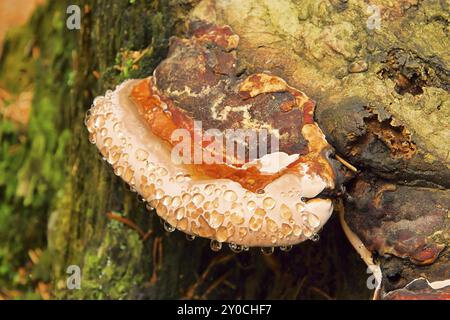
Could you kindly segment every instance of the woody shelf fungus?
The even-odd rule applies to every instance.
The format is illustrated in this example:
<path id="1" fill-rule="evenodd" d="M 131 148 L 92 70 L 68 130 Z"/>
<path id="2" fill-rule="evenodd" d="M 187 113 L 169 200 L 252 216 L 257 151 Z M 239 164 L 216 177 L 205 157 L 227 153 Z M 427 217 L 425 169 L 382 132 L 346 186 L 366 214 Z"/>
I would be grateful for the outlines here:
<path id="1" fill-rule="evenodd" d="M 225 241 L 234 246 L 287 247 L 313 237 L 327 221 L 333 210 L 332 200 L 324 196 L 324 191 L 334 189 L 336 175 L 329 159 L 332 149 L 313 117 L 315 103 L 302 92 L 288 85 L 282 78 L 266 73 L 246 75 L 238 71 L 236 54 L 239 38 L 228 26 L 218 26 L 202 23 L 195 23 L 190 39 L 172 38 L 168 56 L 155 70 L 153 76 L 145 79 L 129 80 L 119 85 L 115 90 L 95 99 L 86 123 L 92 141 L 117 174 L 144 198 L 169 225 L 190 235 L 204 237 L 214 241 L 216 249 Z"/>
<path id="2" fill-rule="evenodd" d="M 374 299 L 450 299 L 450 271 L 448 267 L 450 259 L 450 254 L 448 250 L 448 232 L 450 221 L 448 217 L 450 201 L 450 194 L 445 190 L 404 185 L 394 184 L 390 181 L 375 180 L 362 176 L 358 176 L 347 189 L 347 197 L 337 204 L 336 211 L 340 213 L 340 219 L 343 230 L 350 242 L 367 265 L 367 272 L 371 274 L 370 286 L 374 289 Z M 408 199 L 415 199 L 413 205 Z"/>

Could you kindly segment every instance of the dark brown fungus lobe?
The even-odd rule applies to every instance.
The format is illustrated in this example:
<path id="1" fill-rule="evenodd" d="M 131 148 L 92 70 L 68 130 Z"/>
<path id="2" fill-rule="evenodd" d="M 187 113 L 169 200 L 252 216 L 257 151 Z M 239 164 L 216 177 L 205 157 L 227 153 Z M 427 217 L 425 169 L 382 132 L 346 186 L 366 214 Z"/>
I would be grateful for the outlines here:
<path id="1" fill-rule="evenodd" d="M 387 182 L 367 180 L 363 178 L 359 178 L 348 188 L 349 200 L 345 201 L 345 215 L 342 216 L 344 228 L 349 239 L 367 263 L 375 272 L 381 287 L 379 298 L 392 299 L 401 299 L 427 297 L 439 299 L 448 296 L 450 284 L 450 271 L 448 267 L 450 256 L 448 242 L 450 195 L 446 190 L 396 185 Z M 426 285 L 418 287 L 419 282 Z"/>

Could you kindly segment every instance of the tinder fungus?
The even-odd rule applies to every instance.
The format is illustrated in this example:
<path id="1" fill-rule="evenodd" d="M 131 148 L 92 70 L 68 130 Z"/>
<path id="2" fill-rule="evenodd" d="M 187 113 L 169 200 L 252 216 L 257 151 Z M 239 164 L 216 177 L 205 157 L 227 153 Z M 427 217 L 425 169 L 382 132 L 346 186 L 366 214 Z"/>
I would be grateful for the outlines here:
<path id="1" fill-rule="evenodd" d="M 190 235 L 208 238 L 220 243 L 228 242 L 234 245 L 267 247 L 292 245 L 313 237 L 327 221 L 333 210 L 332 201 L 324 196 L 324 191 L 335 188 L 335 173 L 328 158 L 332 150 L 318 125 L 313 121 L 314 102 L 300 91 L 290 86 L 282 79 L 268 73 L 246 74 L 237 68 L 236 49 L 240 38 L 229 27 L 196 23 L 189 39 L 172 38 L 168 56 L 155 70 L 153 76 L 145 79 L 129 80 L 119 85 L 115 90 L 95 99 L 86 122 L 91 140 L 114 169 L 115 174 L 122 178 L 152 206 L 160 217 L 173 227 Z"/>

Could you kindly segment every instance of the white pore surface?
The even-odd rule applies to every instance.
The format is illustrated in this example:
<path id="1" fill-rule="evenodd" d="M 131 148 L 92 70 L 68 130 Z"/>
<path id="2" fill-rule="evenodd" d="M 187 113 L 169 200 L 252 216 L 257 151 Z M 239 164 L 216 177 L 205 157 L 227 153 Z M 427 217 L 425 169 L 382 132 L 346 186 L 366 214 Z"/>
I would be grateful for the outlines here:
<path id="1" fill-rule="evenodd" d="M 294 161 L 298 159 L 299 154 L 295 154 L 289 155 L 284 152 L 272 152 L 274 153 L 267 154 L 258 159 L 252 160 L 254 161 L 249 162 L 242 166 L 244 168 L 248 168 L 253 166 L 257 166 L 259 168 L 260 172 L 268 174 L 272 174 L 276 173 L 285 168 Z"/>

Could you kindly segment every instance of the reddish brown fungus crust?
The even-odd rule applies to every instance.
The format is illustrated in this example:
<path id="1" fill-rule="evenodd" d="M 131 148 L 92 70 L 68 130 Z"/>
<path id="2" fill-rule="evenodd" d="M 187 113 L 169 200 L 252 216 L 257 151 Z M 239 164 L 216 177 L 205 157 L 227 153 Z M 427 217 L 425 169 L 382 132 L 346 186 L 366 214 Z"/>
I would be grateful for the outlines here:
<path id="1" fill-rule="evenodd" d="M 315 103 L 300 91 L 290 87 L 280 78 L 264 74 L 255 74 L 248 77 L 244 75 L 238 76 L 236 50 L 239 38 L 226 26 L 221 27 L 205 24 L 201 25 L 195 24 L 193 34 L 190 39 L 172 39 L 168 56 L 156 69 L 154 73 L 155 84 L 160 94 L 174 102 L 172 107 L 189 118 L 202 121 L 204 130 L 215 128 L 220 130 L 231 129 L 250 129 L 259 130 L 265 128 L 271 130 L 278 129 L 280 134 L 280 151 L 290 154 L 297 153 L 303 154 L 307 153 L 307 143 L 301 134 L 301 130 L 304 125 L 313 123 L 313 116 Z"/>
<path id="2" fill-rule="evenodd" d="M 440 289 L 434 289 L 430 287 L 425 279 L 420 279 L 415 281 L 408 285 L 404 288 L 393 291 L 383 296 L 383 300 L 450 300 L 450 286 L 445 287 Z"/>
<path id="3" fill-rule="evenodd" d="M 348 190 L 352 198 L 357 199 L 358 203 L 357 208 L 353 202 L 346 203 L 346 218 L 352 230 L 356 232 L 368 249 L 381 255 L 391 255 L 401 258 L 405 258 L 418 265 L 427 265 L 434 262 L 445 247 L 444 233 L 439 230 L 448 230 L 448 209 L 450 205 L 450 197 L 446 191 L 433 189 L 402 186 L 397 186 L 387 183 L 379 182 L 375 183 L 360 179 Z"/>
<path id="4" fill-rule="evenodd" d="M 376 257 L 381 269 L 383 276 L 381 283 L 382 299 L 449 299 L 449 288 L 435 289 L 431 288 L 428 283 L 450 279 L 448 239 L 450 196 L 445 190 L 398 185 L 387 182 L 359 178 L 347 189 L 349 196 L 345 203 L 345 219 L 350 227 L 358 236 L 370 252 Z"/>

